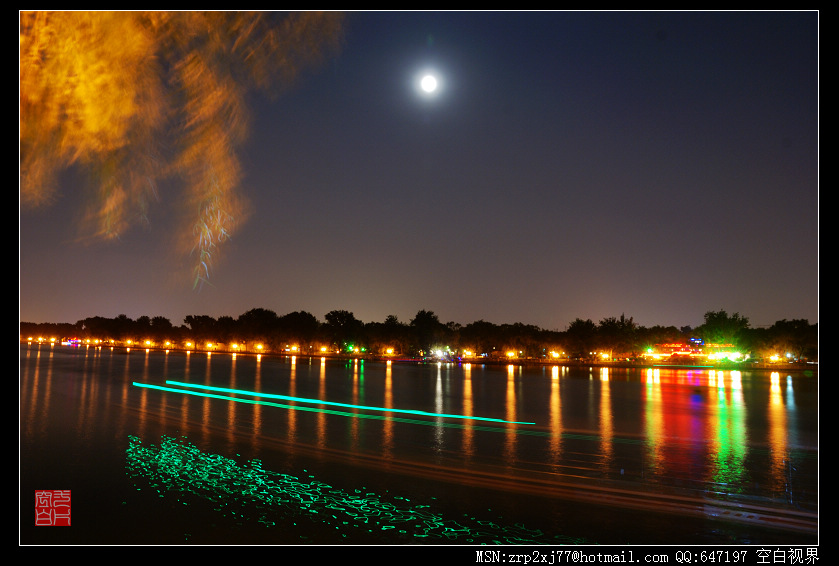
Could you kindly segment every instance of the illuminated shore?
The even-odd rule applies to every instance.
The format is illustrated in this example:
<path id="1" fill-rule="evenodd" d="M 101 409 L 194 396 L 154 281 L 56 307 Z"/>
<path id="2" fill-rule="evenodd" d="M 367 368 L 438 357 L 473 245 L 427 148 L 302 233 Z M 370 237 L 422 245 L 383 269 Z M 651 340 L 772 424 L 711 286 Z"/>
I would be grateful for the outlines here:
<path id="1" fill-rule="evenodd" d="M 682 361 L 650 360 L 612 360 L 606 361 L 594 359 L 586 360 L 562 358 L 524 358 L 492 356 L 458 357 L 407 357 L 395 355 L 383 355 L 355 352 L 326 352 L 262 351 L 247 349 L 215 348 L 202 348 L 137 344 L 67 344 L 58 342 L 40 341 L 44 345 L 58 345 L 85 348 L 109 348 L 113 350 L 123 350 L 127 353 L 132 350 L 147 351 L 182 352 L 192 354 L 211 354 L 216 353 L 236 355 L 250 355 L 307 359 L 364 360 L 404 364 L 465 364 L 511 366 L 555 366 L 630 369 L 687 369 L 733 371 L 757 371 L 818 373 L 818 363 L 790 363 L 778 362 L 758 363 L 746 362 L 686 363 Z M 39 341 L 21 338 L 20 343 L 31 343 Z"/>

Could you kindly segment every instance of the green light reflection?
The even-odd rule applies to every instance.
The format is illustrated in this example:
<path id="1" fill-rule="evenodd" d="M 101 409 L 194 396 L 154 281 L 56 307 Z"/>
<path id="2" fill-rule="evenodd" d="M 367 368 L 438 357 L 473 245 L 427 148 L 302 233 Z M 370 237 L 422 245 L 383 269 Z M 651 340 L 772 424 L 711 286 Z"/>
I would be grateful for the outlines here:
<path id="1" fill-rule="evenodd" d="M 374 540 L 379 542 L 468 543 L 515 545 L 526 544 L 584 544 L 585 540 L 550 534 L 518 524 L 507 526 L 499 523 L 499 518 L 488 520 L 465 514 L 456 520 L 444 517 L 427 505 L 413 503 L 409 498 L 371 493 L 367 488 L 343 490 L 319 481 L 312 474 L 305 478 L 263 469 L 261 460 L 252 460 L 242 464 L 219 455 L 204 452 L 185 440 L 162 436 L 160 445 L 144 444 L 140 438 L 130 435 L 125 468 L 139 489 L 147 487 L 157 490 L 160 497 L 176 497 L 187 506 L 195 497 L 213 503 L 214 510 L 229 518 L 265 529 L 280 528 L 277 534 L 310 543 L 321 543 L 334 539 L 350 542 L 357 540 Z M 266 536 L 275 531 L 266 529 Z"/>

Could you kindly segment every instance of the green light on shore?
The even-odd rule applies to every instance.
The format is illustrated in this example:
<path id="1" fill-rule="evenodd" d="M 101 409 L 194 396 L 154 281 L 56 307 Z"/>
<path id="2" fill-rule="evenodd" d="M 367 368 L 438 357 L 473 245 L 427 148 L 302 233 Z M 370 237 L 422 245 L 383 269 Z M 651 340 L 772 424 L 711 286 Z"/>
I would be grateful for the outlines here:
<path id="1" fill-rule="evenodd" d="M 368 410 L 424 416 L 470 420 L 508 424 L 536 424 L 531 422 L 508 421 L 485 417 L 476 417 L 464 415 L 436 413 L 414 410 L 404 410 L 331 402 L 315 399 L 295 397 L 276 394 L 270 394 L 225 388 L 199 385 L 167 380 L 166 384 L 202 389 L 224 393 L 241 394 L 259 397 L 279 399 L 287 401 L 310 403 L 353 409 Z M 287 405 L 265 401 L 260 401 L 174 388 L 133 382 L 134 386 L 205 397 L 296 410 L 325 413 L 358 418 L 384 419 L 389 418 L 403 422 L 408 422 L 418 424 L 434 424 L 423 421 L 396 418 L 379 415 L 369 415 L 294 405 Z"/>

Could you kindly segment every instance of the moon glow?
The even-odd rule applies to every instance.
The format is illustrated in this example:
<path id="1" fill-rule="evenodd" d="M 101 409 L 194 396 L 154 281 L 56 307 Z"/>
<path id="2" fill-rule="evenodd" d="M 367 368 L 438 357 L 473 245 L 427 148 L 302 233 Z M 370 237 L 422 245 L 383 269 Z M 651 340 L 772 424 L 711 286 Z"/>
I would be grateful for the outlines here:
<path id="1" fill-rule="evenodd" d="M 430 93 L 434 92 L 437 88 L 437 79 L 432 75 L 427 75 L 422 78 L 421 83 L 421 87 L 425 92 Z"/>

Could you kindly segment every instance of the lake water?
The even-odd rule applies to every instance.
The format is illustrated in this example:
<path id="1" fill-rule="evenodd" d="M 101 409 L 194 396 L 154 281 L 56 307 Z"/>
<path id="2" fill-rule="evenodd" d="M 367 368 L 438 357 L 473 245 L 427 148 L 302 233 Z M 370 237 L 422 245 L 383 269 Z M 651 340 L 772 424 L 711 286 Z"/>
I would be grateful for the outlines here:
<path id="1" fill-rule="evenodd" d="M 377 361 L 174 352 L 22 344 L 20 351 L 20 543 L 25 544 L 368 544 L 380 545 L 567 544 L 812 544 L 818 543 L 818 375 L 697 369 L 625 369 L 588 367 L 386 363 Z M 35 493 L 40 490 L 72 490 L 72 527 L 35 526 Z"/>

